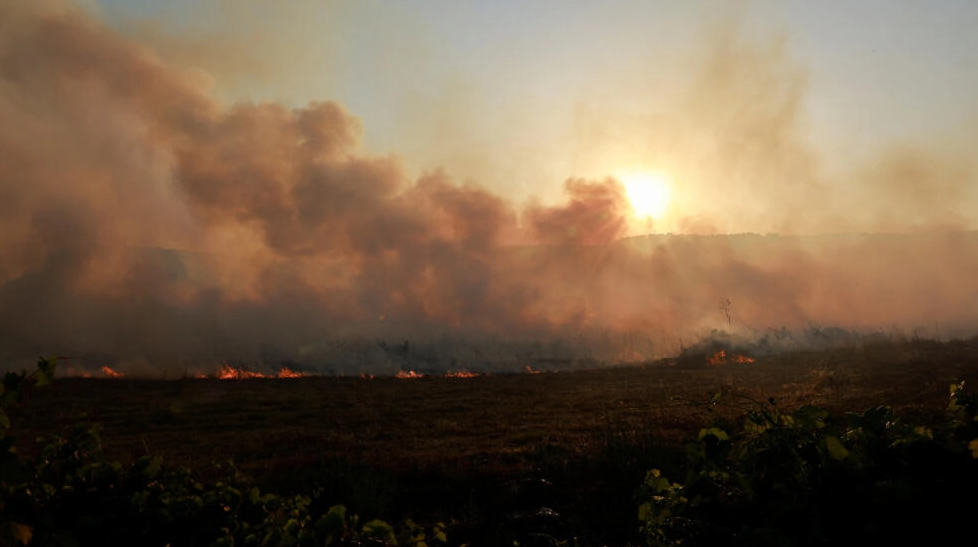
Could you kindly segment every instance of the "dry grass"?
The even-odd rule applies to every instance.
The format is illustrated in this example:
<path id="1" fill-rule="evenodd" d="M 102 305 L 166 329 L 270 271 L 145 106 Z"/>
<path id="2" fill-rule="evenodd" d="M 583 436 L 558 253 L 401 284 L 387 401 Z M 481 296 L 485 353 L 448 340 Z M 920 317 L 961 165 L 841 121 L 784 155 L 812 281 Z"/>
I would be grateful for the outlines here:
<path id="1" fill-rule="evenodd" d="M 529 458 L 544 447 L 582 456 L 607 444 L 609 436 L 651 435 L 668 444 L 681 442 L 714 417 L 702 404 L 714 394 L 723 393 L 715 413 L 733 416 L 743 403 L 773 397 L 786 408 L 813 402 L 839 412 L 887 403 L 905 414 L 939 412 L 946 403 L 948 382 L 955 376 L 978 382 L 978 341 L 944 343 L 918 342 L 777 355 L 749 364 L 683 370 L 663 364 L 535 375 L 503 375 L 474 378 L 374 379 L 320 377 L 285 380 L 184 380 L 176 381 L 61 379 L 48 388 L 37 390 L 15 421 L 14 435 L 26 441 L 76 423 L 81 412 L 102 426 L 105 445 L 112 456 L 127 461 L 150 451 L 163 454 L 170 462 L 191 464 L 232 458 L 244 468 L 257 473 L 318 463 L 330 459 L 357 459 L 383 468 L 515 470 L 534 464 Z"/>
<path id="2" fill-rule="evenodd" d="M 978 339 L 966 342 L 881 344 L 828 351 L 786 354 L 757 359 L 757 363 L 683 369 L 665 362 L 645 366 L 531 375 L 500 375 L 465 379 L 453 378 L 395 379 L 325 378 L 179 381 L 63 379 L 35 392 L 15 417 L 12 432 L 26 454 L 37 448 L 30 440 L 77 424 L 80 412 L 99 424 L 109 457 L 126 461 L 147 453 L 162 454 L 168 463 L 188 465 L 206 476 L 208 463 L 232 458 L 264 488 L 277 492 L 313 492 L 318 505 L 345 504 L 353 513 L 395 521 L 407 516 L 423 522 L 452 521 L 451 537 L 474 546 L 508 544 L 541 531 L 563 538 L 577 537 L 582 545 L 625 545 L 639 542 L 634 493 L 649 468 L 662 468 L 668 476 L 683 476 L 684 444 L 711 420 L 738 418 L 745 405 L 772 397 L 785 408 L 814 402 L 837 414 L 887 404 L 899 413 L 923 420 L 942 419 L 952 377 L 978 385 Z M 546 519 L 527 518 L 543 508 Z M 719 394 L 718 405 L 705 404 Z"/>

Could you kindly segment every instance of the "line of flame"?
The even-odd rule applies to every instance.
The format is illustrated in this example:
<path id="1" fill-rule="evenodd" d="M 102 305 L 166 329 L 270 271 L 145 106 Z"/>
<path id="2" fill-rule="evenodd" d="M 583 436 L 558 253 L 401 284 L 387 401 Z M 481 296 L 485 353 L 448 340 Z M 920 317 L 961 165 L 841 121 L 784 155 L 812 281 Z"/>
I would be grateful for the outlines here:
<path id="1" fill-rule="evenodd" d="M 125 377 L 125 373 L 118 372 L 107 366 L 102 366 L 101 369 L 102 373 L 107 377 L 112 378 L 121 378 Z"/>
<path id="2" fill-rule="evenodd" d="M 445 377 L 452 378 L 472 378 L 482 376 L 481 374 L 472 372 L 463 369 L 458 371 L 450 371 L 445 374 Z"/>
<path id="3" fill-rule="evenodd" d="M 712 356 L 708 358 L 709 365 L 722 365 L 730 363 L 743 364 L 754 363 L 756 359 L 743 355 L 735 355 L 728 358 L 725 351 L 721 349 Z"/>
<path id="4" fill-rule="evenodd" d="M 234 367 L 224 362 L 216 376 L 212 376 L 202 373 L 195 374 L 193 378 L 198 379 L 217 378 L 223 380 L 238 380 L 260 378 L 273 378 L 286 379 L 306 377 L 307 375 L 284 366 L 274 375 L 266 374 Z M 467 371 L 463 369 L 455 371 L 447 371 L 443 376 L 447 378 L 474 378 L 483 376 L 486 374 Z M 401 370 L 394 376 L 399 379 L 415 379 L 427 377 L 428 375 L 411 370 Z M 107 378 L 124 378 L 126 374 L 115 370 L 107 366 L 101 366 L 101 374 Z M 92 373 L 84 370 L 76 370 L 71 367 L 66 367 L 67 376 L 89 378 L 94 377 Z M 546 371 L 532 369 L 528 364 L 525 371 L 530 374 L 541 374 Z M 735 362 L 753 362 L 753 360 L 739 355 Z M 375 375 L 362 373 L 359 378 L 366 379 L 374 379 Z M 716 364 L 713 359 L 711 357 L 711 364 Z M 721 350 L 717 355 L 723 357 Z"/>
<path id="5" fill-rule="evenodd" d="M 217 378 L 224 380 L 236 380 L 258 378 L 277 378 L 282 379 L 300 378 L 305 375 L 300 372 L 291 370 L 287 367 L 282 367 L 276 375 L 268 375 L 260 373 L 232 367 L 224 362 Z"/>

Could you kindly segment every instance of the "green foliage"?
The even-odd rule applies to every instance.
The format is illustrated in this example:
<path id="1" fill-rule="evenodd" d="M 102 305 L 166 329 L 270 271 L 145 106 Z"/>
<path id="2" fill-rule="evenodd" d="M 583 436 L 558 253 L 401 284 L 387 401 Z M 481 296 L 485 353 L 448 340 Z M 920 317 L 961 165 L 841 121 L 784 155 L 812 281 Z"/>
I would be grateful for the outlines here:
<path id="1" fill-rule="evenodd" d="M 216 465 L 205 482 L 189 469 L 166 467 L 160 457 L 145 456 L 127 466 L 105 459 L 97 425 L 80 424 L 65 435 L 41 440 L 43 447 L 35 460 L 17 456 L 9 437 L 3 436 L 0 466 L 0 545 L 60 546 L 106 544 L 231 547 L 340 546 L 377 546 L 422 547 L 447 544 L 443 523 L 429 529 L 406 520 L 395 527 L 376 519 L 361 525 L 357 515 L 348 515 L 344 507 L 337 505 L 321 511 L 311 506 L 310 499 L 301 495 L 283 496 L 264 494 L 231 463 Z M 54 375 L 54 361 L 41 359 L 35 372 L 5 375 L 0 418 L 3 432 L 11 425 L 7 411 L 25 398 L 31 387 L 47 385 Z"/>
<path id="2" fill-rule="evenodd" d="M 41 386 L 47 385 L 53 380 L 56 364 L 56 360 L 41 358 L 38 362 L 36 370 L 29 374 L 24 370 L 19 373 L 7 372 L 4 376 L 2 384 L 2 392 L 0 392 L 0 439 L 5 439 L 7 430 L 11 427 L 8 411 L 22 400 L 30 387 L 34 385 Z M 9 445 L 2 448 L 10 449 Z"/>
<path id="3" fill-rule="evenodd" d="M 978 458 L 978 393 L 969 393 L 965 391 L 965 381 L 956 381 L 950 385 L 950 399 L 947 410 L 952 414 L 952 428 L 955 439 L 967 443 L 967 448 L 973 458 Z"/>
<path id="4" fill-rule="evenodd" d="M 55 360 L 40 358 L 36 370 L 29 374 L 24 370 L 19 373 L 9 372 L 4 375 L 0 397 L 0 542 L 26 545 L 33 540 L 33 527 L 10 516 L 10 502 L 15 491 L 29 479 L 32 473 L 29 465 L 18 457 L 13 442 L 6 433 L 11 426 L 9 411 L 24 399 L 30 387 L 36 385 L 42 386 L 48 384 L 53 380 L 56 364 Z M 42 488 L 41 495 L 48 494 L 47 490 Z"/>
<path id="5" fill-rule="evenodd" d="M 961 499 L 978 489 L 978 397 L 958 381 L 951 385 L 946 418 L 940 423 L 910 424 L 884 405 L 836 417 L 813 405 L 785 411 L 772 399 L 745 407 L 740 422 L 720 421 L 702 429 L 685 450 L 685 466 L 669 478 L 657 468 L 648 472 L 638 494 L 642 538 L 650 545 L 792 545 L 937 543 L 954 536 L 972 516 L 973 507 Z M 129 544 L 155 546 L 246 546 L 250 547 L 361 546 L 435 547 L 449 544 L 444 523 L 425 526 L 408 519 L 395 523 L 364 519 L 346 510 L 350 500 L 328 487 L 304 496 L 265 493 L 230 462 L 195 470 L 169 466 L 159 456 L 146 456 L 126 465 L 106 458 L 97 424 L 81 423 L 62 435 L 38 440 L 42 448 L 30 459 L 17 453 L 7 431 L 11 426 L 10 411 L 28 398 L 32 389 L 52 381 L 56 361 L 41 359 L 33 373 L 7 373 L 0 396 L 0 545 L 50 545 Z M 519 545 L 578 545 L 580 537 L 562 541 L 547 533 L 568 537 L 563 528 L 544 529 L 533 524 L 515 535 Z M 616 450 L 618 464 L 640 461 L 625 483 L 631 486 L 650 463 L 624 450 L 609 437 L 609 448 Z M 660 468 L 673 469 L 659 457 L 653 461 Z M 499 527 L 499 538 L 517 529 Z M 481 532 L 495 525 L 491 514 Z"/>
<path id="6" fill-rule="evenodd" d="M 876 407 L 833 421 L 826 410 L 807 405 L 789 413 L 779 408 L 773 400 L 746 408 L 742 430 L 732 433 L 716 426 L 703 429 L 688 448 L 687 474 L 682 482 L 673 482 L 653 468 L 639 490 L 641 530 L 648 545 L 820 545 L 842 543 L 884 544 L 905 542 L 917 536 L 931 541 L 955 530 L 955 524 L 966 522 L 969 509 L 959 496 L 978 487 L 978 463 L 976 456 L 978 396 L 965 393 L 962 382 L 951 386 L 950 421 L 935 429 L 903 422 L 888 406 Z"/>

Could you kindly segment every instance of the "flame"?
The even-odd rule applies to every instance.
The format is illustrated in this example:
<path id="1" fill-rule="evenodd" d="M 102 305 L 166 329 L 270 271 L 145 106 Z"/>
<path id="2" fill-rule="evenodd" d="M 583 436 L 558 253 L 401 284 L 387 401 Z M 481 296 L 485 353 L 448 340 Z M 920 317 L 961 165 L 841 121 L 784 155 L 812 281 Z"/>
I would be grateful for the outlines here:
<path id="1" fill-rule="evenodd" d="M 712 356 L 708 358 L 709 365 L 722 365 L 731 363 L 740 364 L 754 363 L 756 359 L 743 355 L 735 355 L 728 358 L 726 351 L 721 349 Z"/>
<path id="2" fill-rule="evenodd" d="M 90 371 L 83 369 L 76 368 L 70 365 L 63 368 L 65 376 L 79 378 L 94 378 L 98 377 L 111 378 L 121 378 L 125 377 L 125 373 L 119 372 L 107 366 L 100 366 L 100 373 L 102 374 L 97 375 Z"/>
<path id="3" fill-rule="evenodd" d="M 224 380 L 235 380 L 257 378 L 267 377 L 261 373 L 248 371 L 232 367 L 224 362 L 217 378 Z"/>
<path id="4" fill-rule="evenodd" d="M 71 377 L 91 378 L 92 374 L 87 371 L 83 370 L 79 370 L 75 368 L 69 364 L 63 369 L 66 376 Z"/>
<path id="5" fill-rule="evenodd" d="M 414 371 L 407 371 L 401 370 L 396 374 L 396 378 L 403 379 L 409 379 L 422 378 L 425 376 Z"/>
<path id="6" fill-rule="evenodd" d="M 284 379 L 301 378 L 308 375 L 284 366 L 274 375 L 268 375 L 258 372 L 248 371 L 240 368 L 236 368 L 224 363 L 216 377 L 223 380 L 236 380 L 256 378 L 275 378 Z M 83 369 L 78 369 L 69 365 L 64 369 L 67 376 L 71 377 L 92 378 L 97 376 L 93 373 Z M 100 366 L 101 377 L 118 379 L 126 377 L 125 373 L 117 371 L 108 366 Z M 213 378 L 213 376 L 198 372 L 193 374 L 192 378 L 199 379 Z"/>
<path id="7" fill-rule="evenodd" d="M 91 378 L 93 377 L 91 373 L 85 370 L 77 370 L 70 366 L 66 367 L 66 372 L 67 376 L 72 377 Z"/>
<path id="8" fill-rule="evenodd" d="M 726 357 L 725 350 L 720 350 L 713 355 L 713 356 L 708 359 L 710 365 L 718 365 L 726 363 Z"/>
<path id="9" fill-rule="evenodd" d="M 125 373 L 118 372 L 107 366 L 102 366 L 101 369 L 102 373 L 107 377 L 112 378 L 121 378 L 125 377 Z"/>
<path id="10" fill-rule="evenodd" d="M 241 368 L 236 368 L 224 363 L 217 377 L 222 380 L 237 380 L 257 378 L 273 378 L 284 379 L 301 378 L 306 376 L 304 373 L 290 369 L 289 367 L 284 366 L 274 375 L 268 375 L 258 372 L 248 371 Z M 203 378 L 203 375 L 197 375 L 196 378 Z"/>
<path id="11" fill-rule="evenodd" d="M 360 375 L 361 380 L 362 379 L 374 379 L 374 375 L 372 374 L 366 375 L 368 374 L 362 373 Z"/>
<path id="12" fill-rule="evenodd" d="M 445 375 L 445 377 L 452 378 L 472 378 L 481 376 L 481 374 L 467 371 L 464 369 L 457 371 L 448 371 Z"/>
<path id="13" fill-rule="evenodd" d="M 532 369 L 530 365 L 527 365 L 526 368 L 527 373 L 532 374 L 540 374 L 544 372 L 544 371 Z"/>
<path id="14" fill-rule="evenodd" d="M 278 373 L 277 377 L 282 379 L 295 378 L 300 378 L 304 376 L 303 373 L 291 370 L 287 367 L 283 366 Z"/>

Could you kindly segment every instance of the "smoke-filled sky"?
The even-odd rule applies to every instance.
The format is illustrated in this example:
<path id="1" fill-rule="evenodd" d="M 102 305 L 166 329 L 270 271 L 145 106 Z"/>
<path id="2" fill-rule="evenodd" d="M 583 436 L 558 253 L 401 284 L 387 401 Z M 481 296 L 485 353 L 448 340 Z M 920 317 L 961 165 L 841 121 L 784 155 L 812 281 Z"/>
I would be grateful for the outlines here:
<path id="1" fill-rule="evenodd" d="M 547 2 L 88 2 L 0 0 L 0 360 L 44 353 L 161 367 L 226 359 L 290 360 L 346 372 L 401 367 L 408 358 L 441 366 L 518 366 L 522 359 L 586 356 L 608 362 L 662 356 L 713 328 L 752 333 L 826 325 L 861 330 L 926 327 L 931 332 L 971 332 L 978 323 L 978 237 L 964 231 L 978 228 L 978 38 L 971 36 L 978 10 L 971 2 L 734 2 L 551 3 Z M 719 236 L 739 232 L 773 233 L 781 237 Z M 623 240 L 649 232 L 687 235 Z M 903 236 L 819 236 L 887 232 Z"/>
<path id="2" fill-rule="evenodd" d="M 411 175 L 443 167 L 458 181 L 472 180 L 521 203 L 536 197 L 549 204 L 561 200 L 563 182 L 569 177 L 601 178 L 637 171 L 665 172 L 674 188 L 668 213 L 651 227 L 656 231 L 809 232 L 917 228 L 935 223 L 974 227 L 978 221 L 974 158 L 978 131 L 978 6 L 967 0 L 916 2 L 911 0 L 827 1 L 566 2 L 562 1 L 298 1 L 281 4 L 253 1 L 174 1 L 101 0 L 89 8 L 114 29 L 156 50 L 167 61 L 209 73 L 213 95 L 223 100 L 270 100 L 294 107 L 326 98 L 339 102 L 361 121 L 365 149 L 396 155 Z"/>

